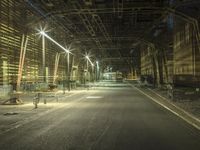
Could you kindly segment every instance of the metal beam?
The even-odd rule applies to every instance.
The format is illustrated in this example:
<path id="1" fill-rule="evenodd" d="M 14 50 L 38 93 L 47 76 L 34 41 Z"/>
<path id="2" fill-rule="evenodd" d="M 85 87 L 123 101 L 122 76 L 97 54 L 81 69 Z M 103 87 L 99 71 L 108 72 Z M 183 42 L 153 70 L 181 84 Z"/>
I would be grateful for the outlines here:
<path id="1" fill-rule="evenodd" d="M 103 58 L 102 61 L 107 61 L 114 60 L 118 61 L 121 60 L 125 61 L 123 60 L 133 59 L 133 57 L 106 57 L 108 58 Z"/>

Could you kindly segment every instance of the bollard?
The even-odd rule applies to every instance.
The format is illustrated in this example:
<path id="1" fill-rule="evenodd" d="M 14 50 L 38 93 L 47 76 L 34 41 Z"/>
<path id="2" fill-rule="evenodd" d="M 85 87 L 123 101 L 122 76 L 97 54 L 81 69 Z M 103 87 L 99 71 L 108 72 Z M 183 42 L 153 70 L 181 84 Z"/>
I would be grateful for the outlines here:
<path id="1" fill-rule="evenodd" d="M 38 108 L 37 105 L 37 103 L 35 103 L 35 109 Z"/>
<path id="2" fill-rule="evenodd" d="M 38 104 L 39 103 L 35 102 L 35 109 L 38 108 Z"/>
<path id="3" fill-rule="evenodd" d="M 38 108 L 37 104 L 38 104 L 37 100 L 38 102 L 38 98 L 36 94 L 35 97 L 33 99 L 33 103 L 35 107 L 34 106 L 35 109 Z"/>
<path id="4" fill-rule="evenodd" d="M 44 98 L 44 104 L 48 103 L 46 102 L 46 98 Z"/>
<path id="5" fill-rule="evenodd" d="M 35 107 L 34 106 L 35 109 L 38 108 L 38 104 L 40 100 L 40 93 L 37 93 L 33 99 L 33 103 Z"/>
<path id="6" fill-rule="evenodd" d="M 58 96 L 56 96 L 56 102 L 58 102 Z"/>

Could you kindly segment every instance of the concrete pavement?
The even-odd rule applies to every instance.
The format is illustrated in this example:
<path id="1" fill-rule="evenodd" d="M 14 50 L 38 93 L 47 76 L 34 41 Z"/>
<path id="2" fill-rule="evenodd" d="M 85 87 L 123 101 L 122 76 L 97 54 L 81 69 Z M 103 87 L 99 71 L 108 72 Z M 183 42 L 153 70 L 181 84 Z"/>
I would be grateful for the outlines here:
<path id="1" fill-rule="evenodd" d="M 63 95 L 62 91 L 58 92 L 44 93 L 42 95 L 37 109 L 35 109 L 35 107 L 33 103 L 33 98 L 36 93 L 24 93 L 20 95 L 20 99 L 23 101 L 23 105 L 0 105 L 0 123 L 1 121 L 0 128 L 0 134 L 9 130 L 14 129 L 22 124 L 29 121 L 32 118 L 46 114 L 49 112 L 62 106 L 62 103 L 65 102 L 67 103 L 71 101 L 71 97 L 75 96 L 79 94 L 83 94 L 87 91 L 85 90 L 76 90 L 68 92 L 64 93 Z M 44 104 L 44 99 L 46 100 L 46 104 Z"/>
<path id="2" fill-rule="evenodd" d="M 107 88 L 105 89 L 99 88 L 72 96 L 68 101 L 68 103 L 64 100 L 60 102 L 61 106 L 56 109 L 38 117 L 28 121 L 15 129 L 0 134 L 0 149 L 7 150 L 24 150 L 28 149 L 33 150 L 39 149 L 44 150 L 48 149 L 52 150 L 85 149 L 85 150 L 92 149 L 122 150 L 126 149 L 145 150 L 156 150 L 200 150 L 200 132 L 192 126 L 154 102 L 149 98 L 131 87 L 125 86 L 118 87 L 113 86 L 112 88 Z"/>

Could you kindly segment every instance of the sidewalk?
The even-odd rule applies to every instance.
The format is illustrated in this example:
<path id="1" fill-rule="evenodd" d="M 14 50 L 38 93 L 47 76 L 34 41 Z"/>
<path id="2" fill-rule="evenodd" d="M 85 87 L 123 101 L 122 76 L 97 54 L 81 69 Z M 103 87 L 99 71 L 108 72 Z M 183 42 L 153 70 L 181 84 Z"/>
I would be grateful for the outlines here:
<path id="1" fill-rule="evenodd" d="M 190 113 L 199 119 L 200 119 L 200 97 L 197 99 L 193 100 L 185 99 L 173 101 L 168 98 L 167 95 L 167 91 L 165 90 L 160 89 L 156 88 L 157 89 L 149 89 L 163 97 L 170 102 L 179 107 Z"/>
<path id="2" fill-rule="evenodd" d="M 170 111 L 184 120 L 196 128 L 200 130 L 200 99 L 192 100 L 188 100 L 186 99 L 173 101 L 168 98 L 167 95 L 167 91 L 156 88 L 152 88 L 144 87 L 146 86 L 141 87 L 137 84 L 132 84 L 132 86 L 145 95 L 161 106 Z"/>
<path id="3" fill-rule="evenodd" d="M 68 92 L 67 90 L 63 95 L 63 91 L 55 92 L 51 92 L 43 93 L 43 96 L 40 101 L 36 110 L 33 104 L 33 97 L 34 97 L 36 93 L 24 93 L 20 95 L 20 99 L 23 101 L 23 105 L 0 105 L 0 123 L 1 121 L 0 128 L 0 134 L 1 134 L 10 130 L 14 128 L 16 128 L 30 121 L 30 120 L 34 120 L 41 116 L 42 116 L 50 112 L 60 108 L 62 107 L 70 101 L 70 97 L 79 93 L 86 91 L 87 90 L 75 90 Z M 44 99 L 46 99 L 47 104 L 44 104 Z"/>

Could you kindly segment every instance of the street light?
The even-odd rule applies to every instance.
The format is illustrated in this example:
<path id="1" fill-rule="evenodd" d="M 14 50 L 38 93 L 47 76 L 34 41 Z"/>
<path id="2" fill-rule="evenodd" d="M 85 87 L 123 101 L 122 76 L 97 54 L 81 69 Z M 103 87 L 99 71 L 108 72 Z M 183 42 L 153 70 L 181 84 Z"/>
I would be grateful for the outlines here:
<path id="1" fill-rule="evenodd" d="M 67 61 L 68 65 L 67 63 L 68 70 L 67 68 L 68 74 L 68 91 L 70 91 L 70 86 L 69 82 L 70 78 L 69 75 L 70 77 L 69 68 L 69 61 L 70 57 L 69 59 L 69 54 L 71 54 L 70 50 L 65 48 L 53 39 L 43 31 L 40 31 L 40 33 L 42 36 L 42 42 L 43 56 L 43 75 L 47 75 L 45 73 L 45 41 L 44 37 L 45 37 L 51 41 L 62 49 L 67 53 Z M 45 78 L 44 76 L 44 80 L 47 80 Z"/>
<path id="2" fill-rule="evenodd" d="M 45 37 L 42 33 L 42 72 L 43 80 L 44 84 L 46 81 L 46 70 L 45 57 Z"/>
<path id="3" fill-rule="evenodd" d="M 90 62 L 91 66 L 95 66 L 94 65 L 90 59 L 88 55 L 84 56 L 86 57 L 86 59 Z"/>
<path id="4" fill-rule="evenodd" d="M 85 57 L 87 61 L 87 76 L 88 74 L 88 63 L 89 61 L 92 67 L 92 78 L 95 78 L 93 76 L 94 66 L 95 66 L 92 62 L 88 55 L 85 56 Z"/>
<path id="5" fill-rule="evenodd" d="M 69 63 L 70 65 L 70 50 L 68 49 L 66 50 L 69 51 L 68 53 L 67 51 L 67 72 L 66 74 L 68 83 L 68 91 L 72 90 L 71 89 L 70 84 L 70 68 Z M 65 94 L 65 89 L 64 91 Z M 64 87 L 65 88 L 65 84 Z"/>
<path id="6" fill-rule="evenodd" d="M 96 70 L 96 79 L 98 82 L 99 74 L 99 63 L 100 62 L 96 61 L 96 67 L 97 65 Z"/>
<path id="7" fill-rule="evenodd" d="M 44 36 L 54 43 L 55 44 L 65 51 L 65 52 L 70 53 L 70 51 L 69 50 L 65 48 L 53 39 L 43 31 L 40 31 L 40 34 Z"/>

